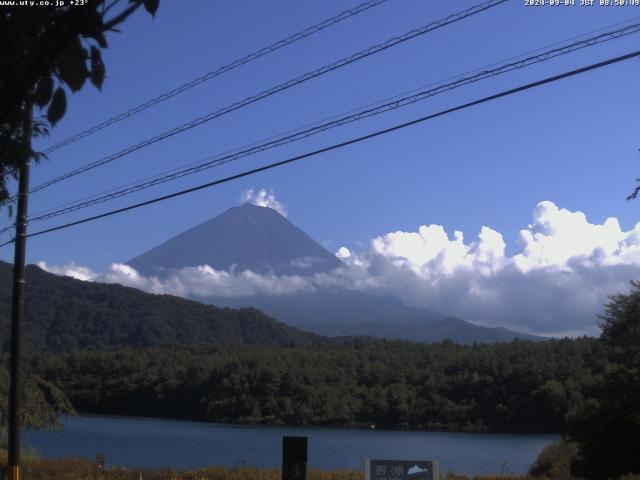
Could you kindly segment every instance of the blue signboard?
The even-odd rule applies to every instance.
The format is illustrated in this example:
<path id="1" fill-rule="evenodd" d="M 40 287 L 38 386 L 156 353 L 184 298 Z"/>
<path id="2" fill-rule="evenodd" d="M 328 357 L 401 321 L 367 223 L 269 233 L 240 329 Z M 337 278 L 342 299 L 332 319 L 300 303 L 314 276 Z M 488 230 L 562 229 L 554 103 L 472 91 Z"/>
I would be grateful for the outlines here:
<path id="1" fill-rule="evenodd" d="M 439 480 L 438 462 L 431 460 L 389 460 L 369 459 L 365 461 L 365 480 Z"/>

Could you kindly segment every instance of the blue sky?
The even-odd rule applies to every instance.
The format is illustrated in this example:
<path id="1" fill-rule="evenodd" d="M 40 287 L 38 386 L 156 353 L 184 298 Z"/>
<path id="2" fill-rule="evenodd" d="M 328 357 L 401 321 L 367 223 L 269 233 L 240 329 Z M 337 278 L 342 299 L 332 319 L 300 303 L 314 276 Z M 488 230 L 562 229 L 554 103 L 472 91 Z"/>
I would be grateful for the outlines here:
<path id="1" fill-rule="evenodd" d="M 584 212 L 589 222 L 597 225 L 614 216 L 626 232 L 638 222 L 639 203 L 624 200 L 640 173 L 638 122 L 640 59 L 630 61 L 450 115 L 292 165 L 150 207 L 29 240 L 27 260 L 59 264 L 74 262 L 100 272 L 113 262 L 124 262 L 170 237 L 239 203 L 243 190 L 269 188 L 287 208 L 289 219 L 334 252 L 343 245 L 352 250 L 365 249 L 372 239 L 395 231 L 416 231 L 420 225 L 439 224 L 452 235 L 456 229 L 473 239 L 485 225 L 503 235 L 508 255 L 519 251 L 518 232 L 529 224 L 537 204 L 546 199 L 567 210 Z M 406 43 L 252 105 L 31 196 L 30 212 L 37 212 L 167 170 L 492 63 L 619 22 L 640 18 L 640 7 L 525 7 L 523 1 L 513 1 Z M 109 49 L 103 54 L 108 73 L 102 93 L 89 86 L 70 98 L 67 116 L 37 147 L 45 147 L 202 74 L 357 4 L 353 1 L 247 1 L 225 2 L 163 0 L 155 20 L 140 11 L 123 26 L 123 33 L 109 35 Z M 340 58 L 477 3 L 469 1 L 388 0 L 385 4 L 193 89 L 139 115 L 54 153 L 31 173 L 33 185 Z M 294 155 L 535 80 L 637 49 L 638 34 L 450 92 L 407 108 L 314 137 L 69 216 L 68 221 L 203 182 Z M 54 221 L 30 225 L 32 231 L 58 224 Z M 12 248 L 2 247 L 0 258 L 11 261 Z"/>

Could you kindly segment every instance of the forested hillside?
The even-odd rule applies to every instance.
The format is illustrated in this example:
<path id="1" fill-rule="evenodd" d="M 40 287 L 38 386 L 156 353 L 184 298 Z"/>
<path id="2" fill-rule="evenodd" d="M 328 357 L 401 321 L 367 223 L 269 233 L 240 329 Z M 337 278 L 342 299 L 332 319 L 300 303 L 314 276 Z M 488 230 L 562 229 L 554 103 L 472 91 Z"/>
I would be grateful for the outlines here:
<path id="1" fill-rule="evenodd" d="M 66 352 L 81 349 L 107 350 L 131 346 L 154 346 L 172 344 L 192 345 L 249 344 L 272 345 L 309 345 L 330 341 L 320 336 L 304 332 L 277 321 L 253 308 L 236 309 L 220 308 L 168 295 L 152 295 L 139 290 L 118 285 L 80 281 L 72 278 L 52 275 L 35 266 L 29 265 L 26 274 L 28 284 L 25 309 L 25 351 Z M 12 265 L 0 261 L 0 331 L 9 333 Z M 9 334 L 0 336 L 1 351 L 8 351 Z"/>
<path id="2" fill-rule="evenodd" d="M 585 339 L 542 342 L 515 341 L 508 344 L 461 346 L 449 342 L 427 345 L 397 341 L 357 340 L 350 346 L 319 346 L 300 348 L 234 346 L 215 348 L 178 348 L 126 349 L 110 352 L 83 352 L 32 359 L 35 371 L 62 386 L 75 407 L 81 412 L 168 417 L 235 423 L 301 424 L 484 431 L 564 431 L 567 416 L 595 395 L 605 367 L 603 350 L 597 339 Z"/>

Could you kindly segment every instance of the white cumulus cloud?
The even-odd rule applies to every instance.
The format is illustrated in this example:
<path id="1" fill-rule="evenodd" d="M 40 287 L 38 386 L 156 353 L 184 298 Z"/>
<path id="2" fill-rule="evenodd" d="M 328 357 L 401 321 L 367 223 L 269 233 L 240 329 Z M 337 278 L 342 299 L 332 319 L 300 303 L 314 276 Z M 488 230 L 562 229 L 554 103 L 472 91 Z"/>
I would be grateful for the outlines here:
<path id="1" fill-rule="evenodd" d="M 156 294 L 170 294 L 185 297 L 232 297 L 258 295 L 284 295 L 306 291 L 313 291 L 315 287 L 309 279 L 296 275 L 286 276 L 262 275 L 249 270 L 240 272 L 217 270 L 207 265 L 195 267 L 188 267 L 173 271 L 166 277 L 160 278 L 156 276 L 145 277 L 129 265 L 117 263 L 111 264 L 108 270 L 98 274 L 85 267 L 80 267 L 73 263 L 62 266 L 51 266 L 43 262 L 38 262 L 38 266 L 44 270 L 59 275 L 69 276 L 79 280 L 118 284 L 135 288 Z"/>
<path id="2" fill-rule="evenodd" d="M 287 215 L 286 207 L 281 202 L 277 200 L 273 190 L 260 189 L 258 190 L 252 188 L 241 193 L 241 201 L 245 203 L 250 203 L 257 206 L 267 207 L 277 211 L 282 215 L 286 217 Z"/>
<path id="3" fill-rule="evenodd" d="M 51 273 L 58 275 L 71 277 L 83 281 L 92 281 L 99 275 L 87 267 L 80 266 L 72 262 L 63 266 L 49 266 L 44 260 L 36 263 L 40 268 Z"/>
<path id="4" fill-rule="evenodd" d="M 556 334 L 597 333 L 597 317 L 610 294 L 629 290 L 629 281 L 640 278 L 640 222 L 632 230 L 623 231 L 615 218 L 609 218 L 602 224 L 591 224 L 582 212 L 573 212 L 559 208 L 553 202 L 543 201 L 533 211 L 533 223 L 519 232 L 521 251 L 513 256 L 505 256 L 505 243 L 501 234 L 489 227 L 483 227 L 476 240 L 466 243 L 462 232 L 455 231 L 451 237 L 441 225 L 422 225 L 414 232 L 392 232 L 374 239 L 368 250 L 358 256 L 347 250 L 340 250 L 340 256 L 346 263 L 363 271 L 361 277 L 366 279 L 368 288 L 400 297 L 412 305 L 431 308 L 489 326 L 504 326 L 539 333 Z"/>
<path id="5" fill-rule="evenodd" d="M 545 201 L 539 203 L 534 212 L 534 223 L 520 233 L 520 239 L 524 247 L 522 253 L 513 258 L 522 270 L 551 266 L 565 267 L 571 262 L 577 259 L 585 260 L 592 257 L 606 264 L 621 264 L 633 259 L 640 252 L 638 238 L 640 226 L 628 232 L 623 232 L 617 219 L 609 218 L 601 225 L 589 223 L 584 213 L 578 211 L 574 212 L 558 208 L 553 202 Z"/>
<path id="6" fill-rule="evenodd" d="M 186 297 L 230 297 L 260 295 L 286 295 L 326 288 L 346 288 L 370 293 L 397 296 L 410 305 L 432 309 L 487 326 L 503 326 L 526 332 L 555 335 L 597 334 L 598 315 L 611 294 L 628 291 L 630 280 L 640 279 L 640 224 L 625 232 L 615 218 L 610 218 L 601 224 L 591 223 L 583 213 L 559 208 L 553 202 L 543 201 L 534 208 L 532 222 L 519 232 L 520 250 L 512 256 L 505 255 L 506 245 L 500 232 L 486 226 L 469 242 L 460 230 L 449 234 L 441 225 L 422 225 L 415 231 L 394 231 L 376 238 L 358 253 L 343 246 L 335 254 L 346 265 L 327 273 L 285 276 L 263 275 L 250 271 L 221 271 L 206 265 L 178 270 L 163 278 L 142 276 L 128 265 L 114 264 L 105 272 L 99 274 L 74 263 L 60 267 L 39 263 L 47 271 L 80 279 L 124 284 L 153 293 L 169 293 Z M 266 198 L 266 193 L 250 193 L 251 198 Z"/>

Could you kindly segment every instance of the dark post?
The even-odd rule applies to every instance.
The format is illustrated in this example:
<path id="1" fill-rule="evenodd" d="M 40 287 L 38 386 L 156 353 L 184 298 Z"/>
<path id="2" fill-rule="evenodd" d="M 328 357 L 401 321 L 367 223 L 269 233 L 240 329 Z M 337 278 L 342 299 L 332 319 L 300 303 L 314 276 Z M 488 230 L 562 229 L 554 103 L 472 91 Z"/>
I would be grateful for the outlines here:
<path id="1" fill-rule="evenodd" d="M 105 457 L 104 453 L 99 453 L 97 454 L 96 463 L 96 469 L 97 473 L 96 478 L 100 479 L 103 478 L 105 466 Z"/>
<path id="2" fill-rule="evenodd" d="M 284 436 L 283 441 L 282 479 L 283 480 L 307 480 L 307 437 L 302 437 Z"/>
<path id="3" fill-rule="evenodd" d="M 13 283 L 11 335 L 9 411 L 8 440 L 8 452 L 9 480 L 20 480 L 20 418 L 21 368 L 20 364 L 21 350 L 21 333 L 24 311 L 25 265 L 26 233 L 27 208 L 32 128 L 32 104 L 29 100 L 25 106 L 23 129 L 25 147 L 24 158 L 20 164 L 19 175 L 19 189 L 17 198 L 16 226 Z"/>

